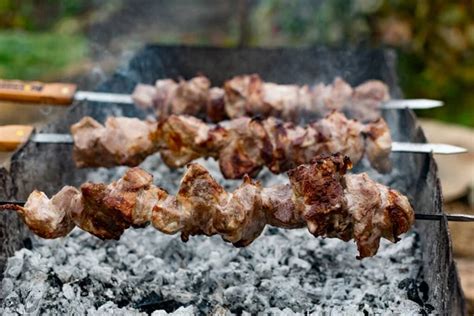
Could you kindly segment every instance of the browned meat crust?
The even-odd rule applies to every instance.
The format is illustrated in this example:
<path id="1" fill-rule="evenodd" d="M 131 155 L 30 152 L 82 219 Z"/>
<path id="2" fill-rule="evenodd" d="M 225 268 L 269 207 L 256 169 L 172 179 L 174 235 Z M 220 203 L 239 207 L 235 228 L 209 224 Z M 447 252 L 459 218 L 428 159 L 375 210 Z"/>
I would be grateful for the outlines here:
<path id="1" fill-rule="evenodd" d="M 132 94 L 133 101 L 141 108 L 154 107 L 158 117 L 166 117 L 172 114 L 178 115 L 183 114 L 198 116 L 205 116 L 212 121 L 219 120 L 222 116 L 224 106 L 219 104 L 223 102 L 223 91 L 218 88 L 211 88 L 209 80 L 203 76 L 197 76 L 187 81 L 181 80 L 178 82 L 168 79 L 157 80 L 154 86 L 142 84 L 138 84 Z"/>
<path id="2" fill-rule="evenodd" d="M 210 82 L 205 76 L 198 76 L 187 81 L 182 80 L 178 82 L 168 79 L 158 80 L 154 86 L 139 84 L 132 95 L 135 102 L 142 107 L 155 107 L 158 117 L 166 117 L 172 114 L 184 114 L 196 116 L 211 122 L 218 122 L 229 118 L 233 119 L 248 116 L 277 117 L 286 121 L 298 122 L 307 115 L 323 117 L 334 110 L 345 112 L 350 117 L 365 122 L 374 121 L 380 117 L 380 104 L 390 98 L 388 87 L 381 81 L 371 80 L 353 88 L 341 78 L 336 78 L 331 85 L 319 84 L 313 87 L 293 85 L 285 85 L 265 82 L 256 74 L 237 76 L 225 82 L 223 89 L 215 87 L 211 88 Z"/>
<path id="3" fill-rule="evenodd" d="M 74 141 L 73 157 L 78 167 L 110 167 L 120 165 L 135 166 L 142 162 L 145 158 L 158 150 L 156 139 L 156 123 L 140 120 L 135 118 L 117 117 L 110 117 L 105 121 L 105 126 L 99 123 L 90 117 L 85 117 L 77 123 L 71 126 L 71 131 Z"/>
<path id="4" fill-rule="evenodd" d="M 156 124 L 129 118 L 109 118 L 103 126 L 89 117 L 84 118 L 71 128 L 75 142 L 74 158 L 78 167 L 123 165 L 136 166 L 150 154 L 159 150 L 164 161 L 170 168 L 179 168 L 200 157 L 211 157 L 217 159 L 224 177 L 232 179 L 241 178 L 246 174 L 254 177 L 265 165 L 275 174 L 284 172 L 301 164 L 310 162 L 316 155 L 339 152 L 350 157 L 356 165 L 366 154 L 374 168 L 382 172 L 388 172 L 391 166 L 389 157 L 391 150 L 391 140 L 388 127 L 382 118 L 371 124 L 363 124 L 353 120 L 349 120 L 340 112 L 333 112 L 323 119 L 309 124 L 304 127 L 270 118 L 263 120 L 244 117 L 225 122 L 219 125 L 210 125 L 194 117 L 172 115 Z"/>
<path id="5" fill-rule="evenodd" d="M 197 164 L 189 164 L 176 196 L 171 195 L 152 184 L 152 176 L 140 168 L 129 169 L 121 179 L 108 185 L 84 183 L 79 190 L 67 186 L 49 200 L 44 193 L 36 191 L 31 194 L 24 207 L 15 207 L 31 230 L 41 237 L 54 238 L 65 236 L 76 226 L 102 239 L 118 239 L 126 228 L 146 225 L 149 221 L 156 229 L 168 234 L 180 233 L 183 241 L 194 235 L 221 235 L 223 239 L 239 247 L 248 245 L 259 236 L 266 224 L 286 228 L 307 228 L 314 236 L 333 237 L 346 241 L 354 239 L 359 250 L 358 259 L 375 255 L 382 237 L 395 242 L 399 235 L 409 230 L 414 221 L 414 213 L 406 197 L 398 192 L 373 181 L 365 173 L 357 175 L 345 174 L 351 166 L 350 158 L 338 154 L 318 157 L 310 164 L 298 166 L 288 172 L 289 184 L 266 188 L 246 177 L 241 185 L 231 194 L 216 182 L 205 168 Z M 0 206 L 0 209 L 12 209 L 12 206 Z"/>

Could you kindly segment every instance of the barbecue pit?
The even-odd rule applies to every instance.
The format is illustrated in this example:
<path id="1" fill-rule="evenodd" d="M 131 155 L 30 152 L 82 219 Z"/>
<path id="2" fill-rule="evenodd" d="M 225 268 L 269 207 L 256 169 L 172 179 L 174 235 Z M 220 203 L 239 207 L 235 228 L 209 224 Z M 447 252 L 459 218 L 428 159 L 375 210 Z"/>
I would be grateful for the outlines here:
<path id="1" fill-rule="evenodd" d="M 255 246 L 238 251 L 232 250 L 216 237 L 206 241 L 198 237 L 183 245 L 171 238 L 152 230 L 128 232 L 120 242 L 101 242 L 92 237 L 75 232 L 70 241 L 56 242 L 32 240 L 15 214 L 1 214 L 3 220 L 0 232 L 4 240 L 0 249 L 2 269 L 14 250 L 33 244 L 33 250 L 23 250 L 10 260 L 4 284 L 4 291 L 15 278 L 22 279 L 28 274 L 9 274 L 16 263 L 22 261 L 24 270 L 35 262 L 43 267 L 54 266 L 45 274 L 58 282 L 45 281 L 49 289 L 43 289 L 37 303 L 58 291 L 57 300 L 74 300 L 77 282 L 93 282 L 105 277 L 103 284 L 107 285 L 107 276 L 124 264 L 144 266 L 145 272 L 127 270 L 121 277 L 126 281 L 132 275 L 153 274 L 154 269 L 160 269 L 174 275 L 174 280 L 165 280 L 163 284 L 194 279 L 193 288 L 178 284 L 170 294 L 165 291 L 147 291 L 146 287 L 120 295 L 113 291 L 108 303 L 98 300 L 96 308 L 106 303 L 102 310 L 117 308 L 135 308 L 144 312 L 162 308 L 170 311 L 185 308 L 210 312 L 220 308 L 235 312 L 242 312 L 269 311 L 265 304 L 272 306 L 287 306 L 295 312 L 316 311 L 329 308 L 340 300 L 342 305 L 356 294 L 347 293 L 335 299 L 329 292 L 346 289 L 351 293 L 370 279 L 378 290 L 389 279 L 397 280 L 395 288 L 386 287 L 386 291 L 397 290 L 405 300 L 398 311 L 448 313 L 458 314 L 464 312 L 464 303 L 452 254 L 446 220 L 436 222 L 418 221 L 415 226 L 416 234 L 409 235 L 398 244 L 383 246 L 378 256 L 356 263 L 351 247 L 332 240 L 317 241 L 305 231 L 296 232 L 268 229 Z M 401 97 L 395 70 L 395 54 L 386 50 L 312 48 L 308 49 L 229 49 L 163 46 L 147 46 L 132 59 L 127 67 L 120 69 L 97 90 L 129 94 L 138 82 L 152 84 L 157 78 L 189 78 L 199 73 L 207 75 L 214 85 L 221 85 L 226 78 L 245 73 L 258 73 L 266 80 L 281 83 L 307 84 L 324 81 L 329 83 L 337 75 L 354 85 L 369 79 L 380 79 L 389 85 L 392 97 Z M 13 156 L 9 169 L 0 170 L 0 198 L 4 200 L 24 200 L 33 189 L 37 188 L 51 195 L 64 185 L 79 185 L 87 180 L 109 181 L 122 175 L 124 168 L 104 169 L 75 169 L 71 154 L 72 147 L 64 144 L 42 144 L 29 142 Z M 409 197 L 417 213 L 442 214 L 441 192 L 436 173 L 436 165 L 431 155 L 413 154 L 392 154 L 394 169 L 389 175 L 379 175 L 367 165 L 360 166 L 356 172 L 368 171 L 373 178 L 402 192 Z M 70 125 L 89 115 L 101 122 L 110 115 L 124 115 L 144 118 L 146 114 L 129 105 L 103 105 L 91 102 L 81 102 L 72 107 L 61 119 L 46 126 L 41 132 L 68 133 Z M 426 142 L 413 111 L 384 111 L 384 116 L 390 127 L 394 141 Z M 91 261 L 89 271 L 78 271 L 86 275 L 75 283 L 58 274 L 62 268 L 51 249 L 83 249 L 72 255 L 81 260 L 92 257 L 102 258 L 102 247 L 113 264 Z M 154 174 L 156 184 L 174 192 L 182 171 L 169 171 L 157 157 L 149 157 L 142 166 Z M 289 301 L 295 288 L 304 287 L 303 279 L 311 277 L 307 287 L 326 286 L 323 292 L 314 294 L 301 303 Z M 362 294 L 360 313 L 383 310 L 384 297 L 377 297 L 378 291 Z M 213 289 L 217 286 L 209 281 L 224 278 L 238 278 L 243 275 L 258 280 L 259 287 L 248 288 L 249 280 L 224 282 L 222 298 Z M 143 260 L 130 260 L 131 249 L 135 249 L 137 258 L 145 256 L 150 249 L 161 249 L 148 259 L 155 264 L 148 270 Z M 236 260 L 244 266 L 247 259 L 256 264 L 236 269 L 237 273 L 226 270 L 226 259 L 231 267 Z M 281 178 L 264 171 L 259 177 L 266 184 L 277 183 Z M 246 300 L 261 297 L 245 293 L 262 289 L 264 302 Z M 214 176 L 228 187 L 234 187 L 237 182 L 223 180 L 216 168 Z M 389 269 L 385 276 L 368 275 L 366 279 L 358 277 L 365 271 L 372 273 L 382 272 Z M 136 239 L 149 240 L 150 245 L 142 249 Z M 276 290 L 280 298 L 280 302 L 270 295 L 279 284 L 283 287 Z M 217 271 L 214 276 L 196 274 L 200 271 Z M 197 302 L 200 292 L 211 295 Z M 301 281 L 293 287 L 282 284 Z M 280 256 L 270 254 L 282 248 Z M 166 266 L 173 265 L 174 272 L 168 271 Z M 311 247 L 318 249 L 315 254 L 310 254 Z M 161 255 L 165 263 L 156 264 Z M 290 271 L 305 271 L 294 276 Z M 282 247 L 272 246 L 272 243 L 282 243 Z M 212 169 L 213 161 L 205 162 Z M 83 288 L 90 289 L 89 285 L 81 283 Z M 4 306 L 8 295 L 3 293 Z M 388 300 L 397 301 L 396 294 Z M 189 269 L 182 271 L 180 264 Z M 111 249 L 116 249 L 115 253 L 106 252 Z M 275 272 L 280 267 L 286 271 Z M 276 259 L 278 267 L 272 266 Z"/>

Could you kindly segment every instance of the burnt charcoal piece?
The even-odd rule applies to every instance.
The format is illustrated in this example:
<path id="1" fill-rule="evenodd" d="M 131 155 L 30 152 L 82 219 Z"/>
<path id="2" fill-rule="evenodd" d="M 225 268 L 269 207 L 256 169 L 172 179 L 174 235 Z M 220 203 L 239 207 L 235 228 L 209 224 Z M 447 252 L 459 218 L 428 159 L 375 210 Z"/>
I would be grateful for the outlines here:
<path id="1" fill-rule="evenodd" d="M 160 293 L 152 292 L 135 304 L 135 308 L 143 312 L 150 314 L 156 310 L 164 310 L 169 313 L 171 313 L 178 309 L 179 307 L 184 306 L 183 304 L 174 300 L 164 299 Z"/>
<path id="2" fill-rule="evenodd" d="M 50 271 L 48 274 L 48 276 L 47 280 L 50 285 L 50 286 L 60 288 L 63 286 L 63 282 L 61 280 L 56 274 L 54 271 Z"/>
<path id="3" fill-rule="evenodd" d="M 33 246 L 31 238 L 28 237 L 23 240 L 23 244 L 24 248 L 29 249 L 27 250 L 31 250 L 33 247 Z"/>
<path id="4" fill-rule="evenodd" d="M 428 299 L 429 295 L 429 285 L 424 281 L 422 281 L 419 285 L 419 290 L 422 294 L 422 298 L 425 303 Z"/>
<path id="5" fill-rule="evenodd" d="M 409 299 L 415 302 L 421 306 L 425 305 L 419 294 L 419 291 L 417 283 L 415 279 L 411 278 L 408 278 L 399 283 L 398 287 L 401 289 L 405 289 L 407 291 L 407 295 Z"/>
<path id="6" fill-rule="evenodd" d="M 81 290 L 81 295 L 87 295 L 89 291 L 89 290 L 92 286 L 92 282 L 90 278 L 88 276 L 78 281 L 78 284 Z"/>
<path id="7" fill-rule="evenodd" d="M 435 309 L 433 305 L 429 304 L 425 304 L 424 307 L 425 311 L 429 314 L 431 314 L 434 310 Z"/>

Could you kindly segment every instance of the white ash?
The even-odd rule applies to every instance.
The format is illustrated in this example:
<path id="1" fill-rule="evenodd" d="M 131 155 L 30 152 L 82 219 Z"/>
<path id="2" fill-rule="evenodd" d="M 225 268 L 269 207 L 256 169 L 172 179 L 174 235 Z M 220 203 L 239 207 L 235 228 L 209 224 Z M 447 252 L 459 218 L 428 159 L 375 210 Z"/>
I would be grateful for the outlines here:
<path id="1" fill-rule="evenodd" d="M 412 314 L 430 309 L 425 294 L 419 303 L 414 303 L 419 297 L 417 286 L 420 281 L 421 253 L 415 233 L 408 233 L 397 245 L 383 240 L 377 256 L 356 261 L 357 252 L 355 244 L 333 239 L 314 238 L 305 230 L 288 230 L 269 228 L 248 248 L 236 248 L 217 237 L 192 237 L 189 242 L 183 243 L 178 236 L 168 236 L 148 227 L 144 229 L 128 229 L 119 241 L 102 241 L 76 228 L 67 238 L 52 240 L 33 238 L 33 248 L 19 250 L 9 259 L 2 283 L 1 304 L 1 315 L 31 314 L 118 315 L 185 315 L 202 314 L 225 315 L 235 314 L 296 315 L 326 312 L 355 315 L 380 314 Z M 141 166 L 154 174 L 155 183 L 175 193 L 183 171 L 170 171 L 157 156 L 152 156 Z M 125 169 L 121 167 L 112 170 L 100 169 L 90 173 L 90 181 L 110 181 L 122 175 Z M 201 161 L 214 177 L 228 188 L 235 188 L 241 181 L 223 180 L 215 161 Z M 275 176 L 264 170 L 259 178 L 265 186 L 288 181 L 285 175 Z"/>

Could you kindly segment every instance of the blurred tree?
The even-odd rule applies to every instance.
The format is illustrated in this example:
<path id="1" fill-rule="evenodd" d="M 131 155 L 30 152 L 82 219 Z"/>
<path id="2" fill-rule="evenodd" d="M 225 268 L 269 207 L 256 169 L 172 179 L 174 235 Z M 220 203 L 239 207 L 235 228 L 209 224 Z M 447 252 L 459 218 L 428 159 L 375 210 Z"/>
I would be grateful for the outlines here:
<path id="1" fill-rule="evenodd" d="M 355 40 L 359 41 L 369 39 L 370 31 L 366 16 L 377 8 L 376 4 L 362 6 L 356 1 L 339 0 L 327 1 L 320 0 L 315 1 L 305 0 L 298 1 L 282 0 L 260 0 L 255 8 L 251 18 L 253 36 L 250 44 L 271 46 L 284 44 L 305 45 L 317 43 L 322 44 L 335 44 Z"/>
<path id="2" fill-rule="evenodd" d="M 31 31 L 43 31 L 51 29 L 61 19 L 65 17 L 75 16 L 86 12 L 97 5 L 98 1 L 90 0 L 5 0 L 0 0 L 0 29 L 19 29 Z"/>
<path id="3" fill-rule="evenodd" d="M 90 13 L 93 8 L 105 1 L 99 0 L 0 0 L 0 78 L 13 78 L 35 80 L 47 79 L 60 77 L 66 72 L 82 64 L 87 56 L 87 42 L 82 30 L 83 17 Z"/>
<path id="4" fill-rule="evenodd" d="M 292 45 L 357 43 L 369 41 L 374 44 L 391 46 L 398 49 L 400 82 L 406 97 L 442 99 L 447 103 L 445 107 L 429 112 L 423 111 L 418 114 L 433 116 L 440 119 L 457 122 L 474 127 L 474 2 L 470 0 L 453 1 L 433 0 L 355 0 L 351 1 L 343 0 L 323 1 L 259 0 L 252 13 L 251 23 L 252 35 L 249 45 Z"/>
<path id="5" fill-rule="evenodd" d="M 399 67 L 402 87 L 407 96 L 413 97 L 417 96 L 422 97 L 442 99 L 446 101 L 446 106 L 429 112 L 430 116 L 474 126 L 474 3 L 470 1 L 459 1 L 455 2 L 436 0 L 426 1 L 391 0 L 386 1 L 377 13 L 373 28 L 376 32 L 374 37 L 382 42 L 398 48 L 400 52 Z M 429 113 L 418 113 L 424 115 Z"/>

